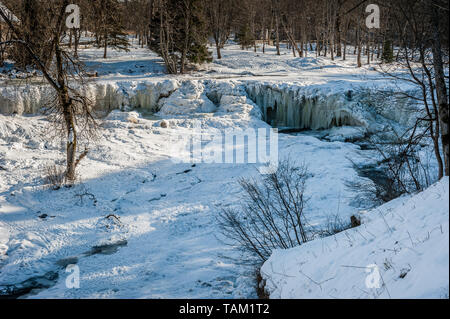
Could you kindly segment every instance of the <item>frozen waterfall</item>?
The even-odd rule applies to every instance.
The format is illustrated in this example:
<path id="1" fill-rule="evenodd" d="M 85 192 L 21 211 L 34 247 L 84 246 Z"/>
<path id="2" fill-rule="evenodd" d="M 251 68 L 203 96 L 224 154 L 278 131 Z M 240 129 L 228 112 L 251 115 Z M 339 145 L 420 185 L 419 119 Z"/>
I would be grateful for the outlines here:
<path id="1" fill-rule="evenodd" d="M 345 126 L 358 127 L 370 132 L 383 130 L 386 120 L 402 123 L 408 122 L 410 111 L 405 107 L 411 103 L 387 93 L 383 94 L 378 91 L 346 88 L 325 85 L 303 86 L 298 84 L 274 82 L 245 81 L 186 80 L 182 81 L 172 79 L 168 80 L 90 82 L 84 89 L 84 93 L 93 103 L 94 110 L 108 113 L 113 110 L 127 111 L 134 109 L 141 109 L 167 116 L 190 116 L 194 114 L 207 113 L 219 115 L 227 115 L 230 119 L 248 117 L 257 120 L 262 118 L 273 127 L 314 130 Z M 28 84 L 0 87 L 0 114 L 37 114 L 46 104 L 53 90 L 47 85 Z"/>
<path id="2" fill-rule="evenodd" d="M 261 108 L 267 123 L 275 127 L 285 127 L 303 129 L 326 129 L 338 126 L 366 126 L 367 124 L 363 117 L 359 116 L 359 112 L 355 112 L 354 105 L 351 101 L 351 93 L 336 93 L 328 95 L 318 91 L 308 92 L 299 87 L 275 87 L 268 84 L 263 84 L 255 82 L 248 84 L 246 88 L 248 96 Z"/>
<path id="3" fill-rule="evenodd" d="M 165 80 L 158 82 L 145 81 L 139 82 L 97 82 L 89 83 L 83 90 L 85 95 L 92 101 L 94 110 L 108 112 L 115 109 L 124 110 L 139 108 L 146 109 L 153 112 L 157 112 L 157 105 L 160 98 L 168 96 L 180 86 L 177 80 Z M 20 84 L 16 85 L 10 85 L 0 88 L 0 113 L 7 115 L 12 114 L 37 114 L 50 100 L 53 90 L 47 85 Z"/>

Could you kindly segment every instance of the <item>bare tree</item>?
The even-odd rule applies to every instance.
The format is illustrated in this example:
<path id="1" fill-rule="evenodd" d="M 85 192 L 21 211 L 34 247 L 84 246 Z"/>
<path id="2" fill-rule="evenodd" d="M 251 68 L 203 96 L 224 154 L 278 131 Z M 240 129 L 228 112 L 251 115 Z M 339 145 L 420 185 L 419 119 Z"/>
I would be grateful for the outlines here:
<path id="1" fill-rule="evenodd" d="M 104 50 L 103 58 L 107 59 L 107 54 L 108 46 L 119 50 L 128 51 L 128 40 L 124 30 L 122 15 L 122 4 L 117 0 L 99 0 L 90 2 L 93 16 L 98 22 L 96 30 L 98 44 L 102 43 L 101 45 Z"/>
<path id="2" fill-rule="evenodd" d="M 429 136 L 429 126 L 423 127 L 421 120 L 417 120 L 412 127 L 401 133 L 399 133 L 392 127 L 387 131 L 373 135 L 366 143 L 366 146 L 375 150 L 381 159 L 378 161 L 376 166 L 362 167 L 354 164 L 355 168 L 363 177 L 370 178 L 373 182 L 357 181 L 347 181 L 346 186 L 357 194 L 356 199 L 364 198 L 364 205 L 372 203 L 371 208 L 390 201 L 404 194 L 412 194 L 423 190 L 432 184 L 433 179 L 431 170 L 427 162 L 420 157 L 420 151 L 423 145 L 426 145 L 426 140 Z"/>
<path id="3" fill-rule="evenodd" d="M 272 0 L 272 10 L 273 18 L 275 22 L 275 45 L 276 47 L 277 55 L 281 55 L 280 50 L 280 13 L 279 4 L 276 0 Z"/>
<path id="4" fill-rule="evenodd" d="M 235 12 L 234 8 L 236 5 L 236 0 L 206 0 L 206 7 L 209 27 L 215 42 L 216 49 L 217 53 L 217 58 L 222 59 L 221 50 L 225 44 L 229 37 L 232 30 L 234 20 Z"/>
<path id="5" fill-rule="evenodd" d="M 448 83 L 445 79 L 442 39 L 444 36 L 445 32 L 442 32 L 439 23 L 442 16 L 439 12 L 437 7 L 444 8 L 444 21 L 447 20 L 445 26 L 448 27 L 448 2 L 442 1 L 437 1 L 437 3 L 433 3 L 430 9 L 432 11 L 431 15 L 432 25 L 432 42 L 433 64 L 435 75 L 435 82 L 438 108 L 439 122 L 441 133 L 441 140 L 443 149 L 445 168 L 445 175 L 449 177 L 450 168 L 449 139 L 449 113 L 448 90 Z M 447 51 L 447 75 L 448 73 L 448 28 L 446 33 Z"/>
<path id="6" fill-rule="evenodd" d="M 396 16 L 396 26 L 400 36 L 398 41 L 399 45 L 397 56 L 398 65 L 388 65 L 383 67 L 383 71 L 391 77 L 416 85 L 420 93 L 420 99 L 423 104 L 425 113 L 421 119 L 429 125 L 429 131 L 434 147 L 435 156 L 439 167 L 439 179 L 448 174 L 449 167 L 448 158 L 448 83 L 445 79 L 444 62 L 446 60 L 448 71 L 448 49 L 444 60 L 444 51 L 440 44 L 445 33 L 441 31 L 444 26 L 436 24 L 438 20 L 434 19 L 438 13 L 434 3 L 419 0 L 417 1 L 401 1 L 391 4 L 391 10 Z M 407 74 L 398 73 L 398 66 L 407 70 Z M 448 15 L 441 12 L 442 17 L 448 26 Z M 444 151 L 444 160 L 442 159 L 440 142 Z M 445 42 L 448 43 L 448 33 Z M 444 120 L 440 119 L 442 114 Z"/>
<path id="7" fill-rule="evenodd" d="M 80 84 L 83 80 L 79 64 L 66 52 L 62 48 L 60 44 L 61 39 L 64 35 L 65 23 L 64 25 L 65 10 L 70 1 L 66 0 L 60 0 L 55 7 L 55 1 L 49 10 L 54 10 L 51 15 L 55 18 L 49 21 L 52 32 L 52 51 L 54 55 L 51 60 L 52 64 L 47 67 L 35 52 L 34 46 L 17 28 L 4 11 L 0 8 L 0 15 L 9 27 L 13 36 L 9 43 L 20 44 L 32 58 L 45 79 L 54 90 L 55 96 L 54 103 L 49 106 L 48 110 L 52 119 L 64 133 L 66 140 L 66 167 L 65 176 L 68 181 L 73 181 L 76 177 L 76 167 L 87 154 L 88 150 L 86 149 L 77 157 L 77 150 L 79 133 L 91 136 L 95 129 L 95 120 L 91 110 L 91 104 L 89 100 L 81 94 L 75 88 L 71 87 L 70 80 L 76 78 Z"/>

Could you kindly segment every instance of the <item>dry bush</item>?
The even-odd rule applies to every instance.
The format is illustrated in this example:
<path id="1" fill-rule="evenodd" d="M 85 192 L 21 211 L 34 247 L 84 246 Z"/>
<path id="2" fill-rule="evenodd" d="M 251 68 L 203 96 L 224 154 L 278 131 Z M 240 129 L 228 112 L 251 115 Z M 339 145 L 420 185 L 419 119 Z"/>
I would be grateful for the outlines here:
<path id="1" fill-rule="evenodd" d="M 241 179 L 239 182 L 244 192 L 240 210 L 224 209 L 218 216 L 218 222 L 226 243 L 236 247 L 243 252 L 244 262 L 253 263 L 264 262 L 271 254 L 273 250 L 281 248 L 286 249 L 300 245 L 310 240 L 314 235 L 309 233 L 304 213 L 304 209 L 307 201 L 304 195 L 306 181 L 308 177 L 306 166 L 297 167 L 288 160 L 280 162 L 277 172 L 260 176 L 260 181 L 255 179 Z"/>
<path id="2" fill-rule="evenodd" d="M 44 169 L 44 173 L 43 177 L 44 179 L 44 183 L 54 190 L 57 190 L 61 188 L 65 182 L 65 169 L 60 166 L 56 165 L 49 165 Z"/>
<path id="3" fill-rule="evenodd" d="M 359 223 L 360 226 L 360 221 L 354 215 L 349 221 L 345 221 L 337 214 L 333 216 L 329 216 L 325 225 L 321 229 L 316 231 L 315 233 L 320 237 L 325 237 L 332 236 L 344 231 L 358 226 L 357 222 L 352 223 L 352 222 L 355 218 Z"/>

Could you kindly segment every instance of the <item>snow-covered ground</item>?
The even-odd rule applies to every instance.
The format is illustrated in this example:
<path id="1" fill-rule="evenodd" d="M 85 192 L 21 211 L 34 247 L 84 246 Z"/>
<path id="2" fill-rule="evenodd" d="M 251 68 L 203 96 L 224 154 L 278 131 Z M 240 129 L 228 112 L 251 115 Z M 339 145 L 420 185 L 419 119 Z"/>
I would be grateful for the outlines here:
<path id="1" fill-rule="evenodd" d="M 401 197 L 366 213 L 363 217 L 364 222 L 362 226 L 285 251 L 277 250 L 263 266 L 261 271 L 271 298 L 449 298 L 449 179 L 446 177 L 423 192 L 413 196 Z"/>
<path id="2" fill-rule="evenodd" d="M 100 140 L 79 167 L 80 183 L 70 189 L 50 190 L 42 184 L 41 177 L 45 166 L 62 157 L 60 144 L 48 141 L 44 129 L 46 122 L 42 117 L 25 117 L 1 118 L 1 124 L 7 122 L 2 131 L 1 158 L 0 210 L 2 234 L 2 267 L 0 271 L 0 286 L 17 283 L 53 271 L 60 272 L 60 279 L 54 287 L 42 292 L 38 297 L 247 297 L 254 296 L 253 277 L 239 273 L 239 268 L 224 257 L 230 249 L 215 239 L 219 231 L 214 218 L 221 208 L 239 204 L 240 192 L 237 182 L 238 178 L 258 174 L 255 164 L 182 164 L 173 164 L 167 142 L 174 133 L 188 133 L 185 127 L 191 121 L 186 119 L 168 120 L 168 129 L 159 127 L 160 121 L 139 119 L 137 124 L 122 120 L 105 120 Z M 308 166 L 312 176 L 308 185 L 308 194 L 311 198 L 310 214 L 312 223 L 324 221 L 338 211 L 347 218 L 357 210 L 350 205 L 353 196 L 344 186 L 345 180 L 358 178 L 348 157 L 359 158 L 358 147 L 348 143 L 319 141 L 316 137 L 280 135 L 280 156 L 289 156 Z M 58 264 L 62 260 L 75 256 L 81 272 L 81 289 L 66 290 L 64 272 Z M 124 241 L 128 243 L 113 254 L 85 256 L 93 247 Z M 218 118 L 213 120 L 226 126 L 227 120 Z M 114 217 L 104 218 L 112 213 L 120 218 L 120 222 Z M 209 120 L 201 119 L 204 126 Z"/>
<path id="3" fill-rule="evenodd" d="M 281 57 L 275 55 L 272 48 L 266 53 L 243 52 L 236 46 L 228 46 L 223 51 L 223 60 L 202 66 L 200 72 L 177 77 L 164 75 L 161 60 L 146 49 L 135 48 L 129 53 L 110 51 L 108 59 L 104 60 L 102 49 L 81 49 L 80 53 L 90 69 L 99 73 L 99 78 L 93 81 L 91 95 L 103 97 L 98 102 L 103 110 L 120 108 L 101 121 L 98 139 L 87 145 L 91 151 L 78 167 L 79 179 L 74 187 L 52 190 L 42 183 L 45 168 L 57 161 L 64 163 L 64 145 L 50 133 L 48 121 L 42 116 L 22 114 L 40 107 L 44 88 L 30 85 L 23 90 L 4 80 L 0 98 L 0 113 L 20 113 L 15 115 L 0 115 L 0 295 L 11 291 L 22 292 L 28 287 L 40 285 L 44 288 L 24 297 L 67 298 L 240 298 L 255 297 L 255 276 L 227 257 L 236 257 L 236 251 L 218 240 L 219 231 L 215 218 L 222 208 L 239 205 L 241 192 L 237 182 L 239 178 L 257 175 L 256 164 L 228 164 L 186 163 L 173 162 L 172 136 L 188 136 L 196 126 L 206 131 L 230 129 L 269 128 L 263 120 L 267 105 L 257 105 L 248 90 L 273 90 L 281 93 L 261 93 L 265 104 L 289 97 L 317 96 L 336 118 L 354 117 L 356 126 L 336 128 L 318 133 L 329 141 L 318 139 L 314 133 L 291 135 L 279 134 L 279 158 L 288 157 L 308 167 L 311 177 L 308 181 L 307 192 L 310 202 L 306 213 L 311 224 L 322 224 L 337 213 L 344 221 L 360 210 L 354 203 L 355 195 L 345 186 L 346 182 L 360 179 L 352 163 L 367 163 L 367 153 L 354 144 L 344 142 L 346 138 L 361 137 L 368 130 L 383 130 L 383 126 L 400 117 L 401 111 L 391 116 L 384 110 L 377 112 L 348 100 L 349 91 L 384 89 L 397 86 L 370 67 L 356 69 L 353 55 L 347 62 L 334 62 L 324 58 L 295 58 L 285 49 Z M 77 264 L 80 272 L 80 289 L 67 289 L 67 264 Z M 137 105 L 160 111 L 156 115 L 144 116 L 129 109 Z M 440 218 L 423 220 L 426 229 L 436 236 L 434 229 L 445 212 L 441 212 Z M 331 123 L 329 113 L 312 113 L 321 116 L 320 123 Z M 274 297 L 289 297 L 301 295 L 283 295 L 269 285 Z M 435 266 L 448 269 L 448 263 L 444 260 Z M 448 223 L 441 228 L 448 240 Z M 317 266 L 326 270 L 331 264 Z M 418 242 L 420 233 L 411 239 Z M 438 203 L 443 206 L 444 193 Z M 448 197 L 448 183 L 440 186 L 446 188 Z M 328 97 L 335 102 L 327 104 Z"/>

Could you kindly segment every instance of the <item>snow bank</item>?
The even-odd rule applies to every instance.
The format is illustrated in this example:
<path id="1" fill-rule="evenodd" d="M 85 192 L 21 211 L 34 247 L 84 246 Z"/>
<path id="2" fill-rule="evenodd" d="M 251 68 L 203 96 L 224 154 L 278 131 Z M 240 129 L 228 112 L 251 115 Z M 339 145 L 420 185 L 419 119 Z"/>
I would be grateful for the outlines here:
<path id="1" fill-rule="evenodd" d="M 302 246 L 287 250 L 276 250 L 260 270 L 266 282 L 266 288 L 272 298 L 449 298 L 449 179 L 446 177 L 425 191 L 416 195 L 397 199 L 363 215 L 363 225 L 327 238 L 315 240 Z"/>
<path id="2" fill-rule="evenodd" d="M 7 244 L 9 240 L 9 231 L 6 226 L 7 225 L 3 224 L 0 220 L 0 264 L 3 263 L 1 262 L 7 258 L 6 254 L 8 249 L 8 248 Z"/>
<path id="3" fill-rule="evenodd" d="M 204 91 L 204 85 L 199 81 L 186 81 L 182 83 L 181 87 L 168 97 L 166 98 L 162 98 L 159 103 L 160 114 L 166 115 L 170 114 L 179 115 L 183 115 L 195 113 L 210 113 L 216 110 L 216 106 L 214 104 L 206 95 Z"/>
<path id="4" fill-rule="evenodd" d="M 49 150 L 60 149 L 62 144 L 60 144 L 61 140 L 57 138 L 53 131 L 49 130 L 50 126 L 49 123 L 40 122 L 45 126 L 40 131 L 35 128 L 36 123 L 31 121 L 27 118 L 21 123 L 16 122 L 16 116 L 5 116 L 0 114 L 0 142 L 4 143 L 4 145 L 8 145 L 11 153 L 18 149 L 25 148 L 30 148 L 40 150 Z M 5 154 L 0 153 L 0 166 L 8 167 L 8 163 L 5 159 Z"/>
<path id="5" fill-rule="evenodd" d="M 343 142 L 350 141 L 359 140 L 365 137 L 366 131 L 365 129 L 360 127 L 355 127 L 344 126 L 340 127 L 334 127 L 329 130 L 327 135 L 323 137 L 327 140 L 332 141 L 339 141 Z"/>
<path id="6" fill-rule="evenodd" d="M 140 114 L 136 112 L 132 111 L 133 112 L 122 112 L 117 110 L 113 110 L 105 119 L 107 124 L 108 122 L 109 121 L 116 121 L 132 123 L 137 124 L 139 123 Z"/>

